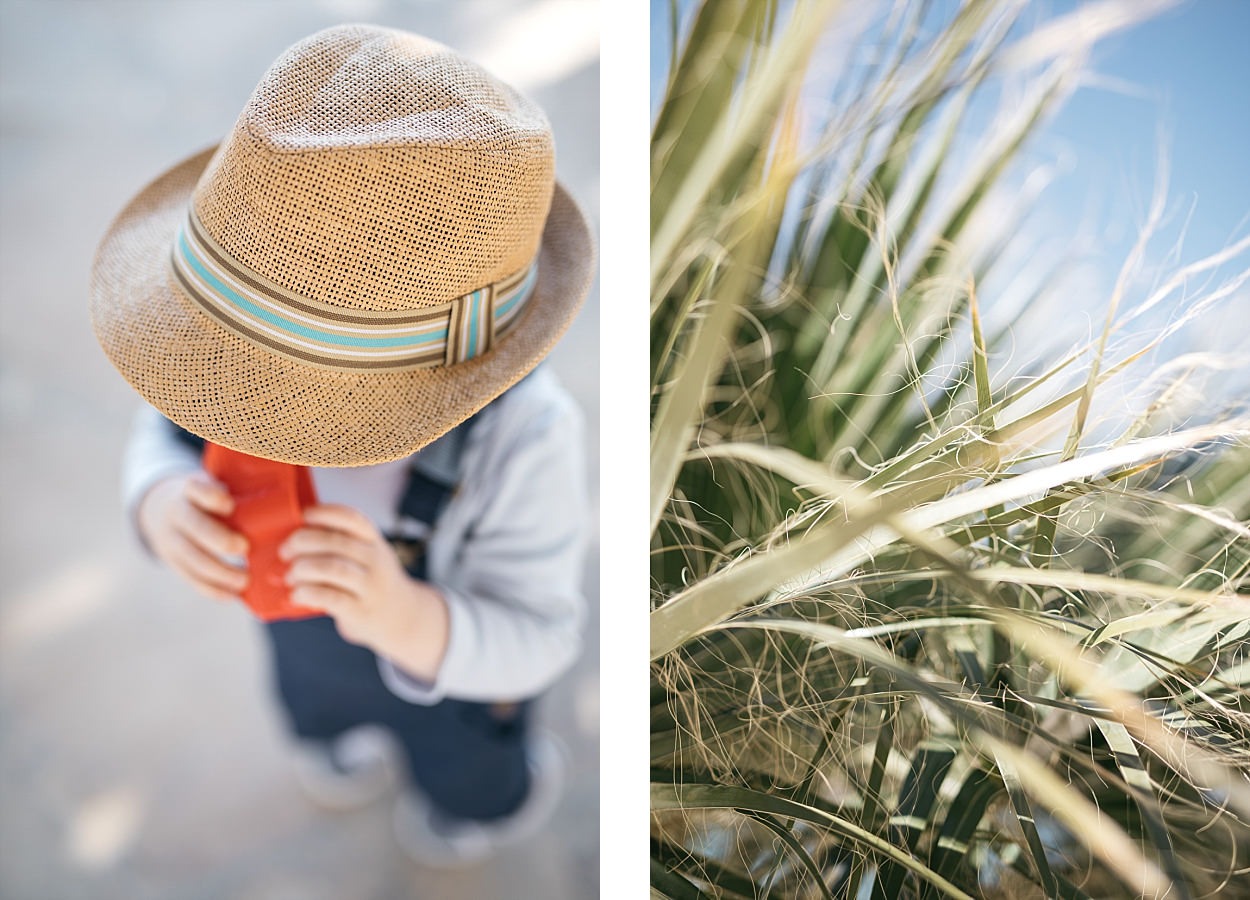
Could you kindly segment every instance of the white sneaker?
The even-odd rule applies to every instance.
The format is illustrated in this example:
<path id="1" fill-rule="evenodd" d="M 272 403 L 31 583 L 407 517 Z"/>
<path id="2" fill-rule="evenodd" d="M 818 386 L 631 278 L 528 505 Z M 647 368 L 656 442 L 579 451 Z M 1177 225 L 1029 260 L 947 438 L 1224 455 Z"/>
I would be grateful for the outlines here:
<path id="1" fill-rule="evenodd" d="M 426 867 L 450 869 L 470 867 L 487 859 L 503 846 L 520 841 L 536 832 L 554 813 L 564 786 L 567 754 L 558 738 L 544 730 L 536 730 L 528 737 L 526 753 L 530 776 L 529 791 L 520 808 L 505 817 L 488 821 L 454 818 L 440 811 L 412 786 L 401 795 L 396 802 L 393 823 L 397 842 L 411 860 Z"/>
<path id="2" fill-rule="evenodd" d="M 295 776 L 304 793 L 318 806 L 333 811 L 344 811 L 365 807 L 385 794 L 398 782 L 398 751 L 393 738 L 385 728 L 375 725 L 362 725 L 348 730 L 328 742 L 303 740 L 296 751 L 294 761 Z"/>

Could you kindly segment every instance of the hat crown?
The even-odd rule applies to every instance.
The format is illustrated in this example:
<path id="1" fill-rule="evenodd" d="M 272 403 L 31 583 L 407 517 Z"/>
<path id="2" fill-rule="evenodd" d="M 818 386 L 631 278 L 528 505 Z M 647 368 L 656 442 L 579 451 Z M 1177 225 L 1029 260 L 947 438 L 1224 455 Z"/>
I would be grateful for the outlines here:
<path id="1" fill-rule="evenodd" d="M 293 46 L 272 65 L 198 183 L 192 205 L 208 233 L 241 264 L 289 291 L 320 303 L 351 310 L 394 311 L 437 306 L 525 269 L 537 254 L 554 184 L 554 146 L 548 121 L 536 105 L 480 67 L 439 43 L 407 33 L 362 24 L 324 30 Z"/>
<path id="2" fill-rule="evenodd" d="M 411 33 L 357 25 L 327 29 L 296 44 L 273 64 L 255 91 L 243 115 L 249 130 L 278 151 L 421 144 L 500 153 L 552 151 L 549 124 L 539 108 L 513 89 L 444 45 Z"/>

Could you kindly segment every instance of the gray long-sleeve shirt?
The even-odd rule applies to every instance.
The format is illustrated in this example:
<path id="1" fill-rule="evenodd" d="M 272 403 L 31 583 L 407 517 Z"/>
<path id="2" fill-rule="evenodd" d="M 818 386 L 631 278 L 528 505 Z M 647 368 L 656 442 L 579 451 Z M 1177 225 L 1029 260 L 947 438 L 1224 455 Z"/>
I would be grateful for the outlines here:
<path id="1" fill-rule="evenodd" d="M 447 696 L 467 700 L 503 702 L 527 698 L 542 691 L 570 666 L 580 651 L 585 601 L 580 589 L 583 556 L 590 527 L 582 423 L 578 408 L 549 369 L 541 367 L 481 412 L 463 447 L 460 484 L 437 523 L 426 548 L 428 580 L 443 592 L 450 614 L 449 645 L 435 682 L 417 680 L 380 657 L 380 673 L 390 690 L 411 703 L 432 704 Z M 124 459 L 122 496 L 132 518 L 145 492 L 162 478 L 199 468 L 198 456 L 176 438 L 171 423 L 147 406 L 138 413 Z M 355 468 L 313 468 L 312 477 L 320 502 L 349 504 L 364 513 L 384 532 L 394 532 L 399 497 L 411 458 L 386 464 Z M 437 441 L 419 453 L 438 453 Z"/>

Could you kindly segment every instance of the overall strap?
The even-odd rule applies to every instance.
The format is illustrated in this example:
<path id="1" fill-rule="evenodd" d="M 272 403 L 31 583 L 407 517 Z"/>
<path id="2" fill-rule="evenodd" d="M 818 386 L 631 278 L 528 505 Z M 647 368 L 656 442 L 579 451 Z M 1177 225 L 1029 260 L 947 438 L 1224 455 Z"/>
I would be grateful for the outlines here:
<path id="1" fill-rule="evenodd" d="M 411 576 L 422 579 L 427 578 L 425 548 L 436 522 L 458 487 L 462 478 L 464 450 L 471 432 L 482 411 L 474 415 L 415 454 L 408 467 L 406 482 L 401 492 L 396 512 L 397 529 L 384 535 Z M 169 420 L 177 440 L 199 453 L 203 451 L 206 441 Z"/>
<path id="2" fill-rule="evenodd" d="M 408 573 L 415 578 L 427 578 L 425 548 L 436 522 L 458 487 L 462 477 L 464 449 L 477 417 L 473 416 L 417 453 L 408 467 L 407 480 L 400 497 L 397 512 L 398 530 L 387 537 Z"/>
<path id="3" fill-rule="evenodd" d="M 425 577 L 424 548 L 432 529 L 460 482 L 463 452 L 469 434 L 477 418 L 473 416 L 417 453 L 410 462 L 396 509 L 397 530 L 385 535 L 396 551 L 405 568 L 415 577 Z M 167 420 L 177 441 L 201 455 L 206 444 L 204 439 Z"/>
<path id="4" fill-rule="evenodd" d="M 185 429 L 168 419 L 165 419 L 173 430 L 174 436 L 179 442 L 198 453 L 202 454 L 206 443 L 205 439 L 194 434 Z"/>
<path id="5" fill-rule="evenodd" d="M 417 453 L 410 464 L 408 478 L 397 509 L 397 515 L 432 525 L 460 481 L 463 450 L 470 431 L 477 418 L 473 416 Z M 203 452 L 207 441 L 167 419 L 176 440 L 197 453 Z"/>

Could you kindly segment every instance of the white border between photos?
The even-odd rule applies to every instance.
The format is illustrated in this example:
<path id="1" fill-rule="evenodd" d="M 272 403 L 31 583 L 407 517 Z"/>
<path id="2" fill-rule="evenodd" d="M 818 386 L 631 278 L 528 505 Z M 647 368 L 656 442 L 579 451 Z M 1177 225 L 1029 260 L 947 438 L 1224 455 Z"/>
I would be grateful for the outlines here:
<path id="1" fill-rule="evenodd" d="M 649 884 L 648 545 L 649 378 L 648 373 L 649 96 L 648 5 L 600 0 L 601 22 L 600 168 L 601 402 L 601 539 L 600 894 L 605 898 L 649 896 Z"/>

